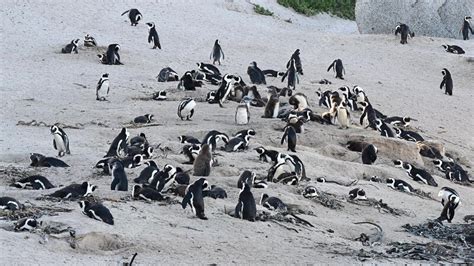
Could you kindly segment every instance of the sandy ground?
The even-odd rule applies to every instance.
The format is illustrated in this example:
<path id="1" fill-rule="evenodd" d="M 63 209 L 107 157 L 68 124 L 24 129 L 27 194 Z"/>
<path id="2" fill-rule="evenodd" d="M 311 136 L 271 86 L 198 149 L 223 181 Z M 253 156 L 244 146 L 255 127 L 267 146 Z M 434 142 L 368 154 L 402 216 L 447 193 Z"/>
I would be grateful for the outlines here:
<path id="1" fill-rule="evenodd" d="M 382 245 L 372 248 L 383 252 L 389 242 L 425 242 L 429 240 L 404 233 L 401 226 L 407 223 L 418 224 L 437 217 L 443 208 L 439 202 L 391 190 L 386 185 L 360 180 L 357 186 L 363 188 L 370 198 L 381 199 L 391 206 L 405 211 L 407 215 L 397 216 L 381 213 L 376 208 L 344 202 L 341 210 L 329 209 L 314 201 L 303 198 L 297 191 L 307 183 L 294 187 L 272 183 L 266 190 L 253 189 L 256 200 L 265 192 L 312 214 L 302 216 L 317 227 L 313 228 L 288 224 L 294 231 L 272 222 L 247 222 L 230 217 L 223 212 L 235 207 L 239 191 L 235 186 L 239 174 L 246 169 L 255 171 L 259 177 L 265 176 L 270 165 L 259 161 L 253 149 L 261 145 L 284 152 L 287 148 L 278 144 L 283 123 L 277 119 L 262 119 L 263 108 L 251 108 L 252 118 L 249 126 L 235 126 L 234 121 L 235 102 L 229 102 L 224 109 L 199 101 L 192 121 L 180 121 L 176 114 L 177 101 L 185 96 L 200 98 L 215 86 L 208 85 L 195 92 L 176 92 L 176 83 L 157 83 L 155 77 L 161 68 L 170 66 L 180 74 L 195 67 L 196 62 L 207 62 L 214 40 L 219 38 L 226 56 L 220 72 L 240 74 L 249 83 L 246 68 L 251 61 L 256 61 L 261 68 L 283 69 L 293 50 L 300 48 L 304 72 L 297 90 L 306 94 L 314 112 L 326 111 L 317 105 L 316 89 L 336 89 L 343 85 L 363 87 L 376 108 L 389 115 L 407 115 L 417 119 L 411 124 L 427 138 L 441 141 L 449 152 L 457 155 L 472 176 L 474 112 L 473 105 L 474 64 L 466 60 L 474 55 L 474 41 L 417 37 L 402 46 L 394 35 L 358 35 L 355 23 L 323 15 L 307 18 L 279 6 L 273 1 L 255 1 L 276 13 L 273 18 L 254 14 L 250 3 L 243 1 L 139 1 L 138 2 L 86 1 L 7 1 L 2 6 L 0 87 L 2 106 L 0 142 L 0 168 L 13 167 L 25 172 L 46 175 L 54 185 L 66 185 L 87 180 L 99 186 L 96 196 L 103 199 L 115 218 L 115 226 L 110 226 L 83 216 L 76 202 L 52 202 L 35 199 L 52 191 L 21 190 L 9 187 L 10 179 L 3 169 L 0 181 L 0 196 L 10 196 L 40 206 L 61 206 L 74 211 L 40 218 L 44 223 L 59 222 L 75 229 L 78 235 L 94 232 L 118 235 L 119 248 L 111 251 L 72 249 L 65 240 L 50 238 L 46 244 L 40 244 L 40 235 L 0 230 L 1 260 L 10 264 L 115 264 L 138 251 L 137 264 L 150 264 L 155 262 L 177 264 L 248 263 L 356 263 L 354 256 L 335 255 L 336 252 L 349 253 L 364 247 L 355 239 L 361 232 L 370 233 L 370 227 L 352 224 L 359 221 L 372 221 L 381 225 L 385 233 Z M 170 148 L 169 152 L 158 152 L 154 158 L 161 168 L 166 163 L 190 169 L 184 162 L 177 136 L 184 134 L 202 138 L 211 128 L 231 134 L 251 126 L 258 132 L 248 151 L 237 153 L 218 152 L 219 165 L 213 169 L 208 182 L 226 188 L 229 198 L 222 200 L 205 199 L 208 222 L 195 218 L 189 209 L 183 210 L 179 204 L 159 205 L 130 200 L 129 193 L 109 191 L 110 177 L 97 175 L 93 166 L 105 153 L 111 141 L 133 117 L 152 112 L 160 126 L 130 129 L 132 136 L 145 132 L 152 144 Z M 310 123 L 299 139 L 297 155 L 305 162 L 308 176 L 314 179 L 321 176 L 343 182 L 362 178 L 363 174 L 398 178 L 408 181 L 415 187 L 436 196 L 440 189 L 415 183 L 401 170 L 393 167 L 391 160 L 395 159 L 389 150 L 381 150 L 378 161 L 372 166 L 361 165 L 359 155 L 341 147 L 350 137 L 363 136 L 383 141 L 377 132 L 360 128 L 356 125 L 347 130 Z M 55 157 L 49 127 L 18 126 L 16 122 L 33 120 L 78 126 L 82 129 L 66 129 L 71 141 L 71 155 L 63 158 L 72 167 L 65 169 L 37 169 L 29 167 L 29 153 L 34 151 Z M 98 63 L 96 49 L 80 47 L 79 54 L 60 55 L 61 48 L 73 38 L 82 38 L 87 32 L 95 37 L 102 48 L 112 43 L 120 43 L 123 66 L 106 66 Z M 450 186 L 459 192 L 463 201 L 453 222 L 461 224 L 463 215 L 474 214 L 472 188 L 446 181 L 428 160 L 421 162 L 441 186 Z M 142 23 L 133 28 L 120 14 L 133 6 L 142 11 L 145 22 L 155 21 L 164 50 L 152 50 L 147 43 L 147 27 Z M 95 85 L 103 72 L 110 73 L 111 91 L 108 102 L 95 101 Z M 454 80 L 454 96 L 445 96 L 439 88 L 444 67 L 450 69 Z M 346 80 L 337 80 L 325 69 L 335 58 L 341 58 L 346 68 Z M 319 189 L 343 197 L 353 188 L 329 184 L 315 184 Z M 440 45 L 445 43 L 461 45 L 468 53 L 461 56 L 446 53 Z M 169 101 L 161 102 L 139 100 L 163 89 L 168 90 Z M 127 170 L 129 181 L 137 176 L 142 168 Z M 400 259 L 378 259 L 370 262 L 414 262 Z M 331 80 L 333 85 L 321 85 L 313 83 L 323 78 Z M 285 86 L 276 79 L 268 78 L 269 85 Z M 12 221 L 0 220 L 1 227 L 11 225 Z M 355 123 L 360 114 L 353 113 Z M 284 22 L 291 17 L 292 23 Z"/>

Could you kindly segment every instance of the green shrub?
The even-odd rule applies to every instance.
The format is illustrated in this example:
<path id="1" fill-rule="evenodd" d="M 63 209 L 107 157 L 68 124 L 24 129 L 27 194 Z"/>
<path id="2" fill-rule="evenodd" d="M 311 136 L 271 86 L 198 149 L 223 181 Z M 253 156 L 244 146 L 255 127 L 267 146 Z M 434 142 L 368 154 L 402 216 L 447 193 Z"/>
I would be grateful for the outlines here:
<path id="1" fill-rule="evenodd" d="M 330 13 L 339 17 L 354 20 L 355 18 L 355 6 L 356 0 L 276 0 L 279 4 L 289 8 L 293 8 L 296 12 L 301 13 L 307 16 L 311 16 L 321 12 L 325 12 Z"/>
<path id="2" fill-rule="evenodd" d="M 254 7 L 254 11 L 258 14 L 264 15 L 267 16 L 273 16 L 273 12 L 272 12 L 269 10 L 257 4 L 255 4 Z"/>

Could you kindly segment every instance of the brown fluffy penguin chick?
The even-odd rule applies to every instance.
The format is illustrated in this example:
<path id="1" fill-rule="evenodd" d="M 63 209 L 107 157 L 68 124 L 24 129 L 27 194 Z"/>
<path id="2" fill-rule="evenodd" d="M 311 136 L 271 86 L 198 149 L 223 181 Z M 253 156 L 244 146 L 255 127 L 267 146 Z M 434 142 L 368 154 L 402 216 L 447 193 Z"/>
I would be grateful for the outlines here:
<path id="1" fill-rule="evenodd" d="M 196 158 L 194 162 L 194 176 L 209 176 L 211 171 L 212 161 L 212 156 L 210 150 L 209 145 L 205 144 L 201 147 L 199 154 Z"/>

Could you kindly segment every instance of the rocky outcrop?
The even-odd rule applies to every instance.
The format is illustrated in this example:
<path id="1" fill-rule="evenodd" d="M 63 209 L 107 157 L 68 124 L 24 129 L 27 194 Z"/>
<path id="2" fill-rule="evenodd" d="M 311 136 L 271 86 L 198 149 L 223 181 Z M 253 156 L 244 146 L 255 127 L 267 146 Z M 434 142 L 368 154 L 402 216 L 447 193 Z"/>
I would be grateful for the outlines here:
<path id="1" fill-rule="evenodd" d="M 355 11 L 357 25 L 360 33 L 367 34 L 392 34 L 398 22 L 407 24 L 416 35 L 453 38 L 461 38 L 459 31 L 462 25 L 465 16 L 473 16 L 474 4 L 474 0 L 392 0 L 388 1 L 376 0 L 357 0 Z"/>

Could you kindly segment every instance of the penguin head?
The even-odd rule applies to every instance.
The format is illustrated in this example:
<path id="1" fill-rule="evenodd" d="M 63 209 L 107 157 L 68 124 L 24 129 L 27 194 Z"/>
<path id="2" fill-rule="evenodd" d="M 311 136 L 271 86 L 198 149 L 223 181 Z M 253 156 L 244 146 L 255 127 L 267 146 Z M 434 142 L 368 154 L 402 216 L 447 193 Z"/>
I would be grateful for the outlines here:
<path id="1" fill-rule="evenodd" d="M 145 114 L 145 116 L 148 120 L 148 122 L 151 122 L 153 119 L 154 115 L 150 114 Z"/>
<path id="2" fill-rule="evenodd" d="M 156 163 L 152 160 L 150 160 L 144 163 L 144 164 L 148 166 L 156 167 L 157 168 L 158 167 Z"/>
<path id="3" fill-rule="evenodd" d="M 260 155 L 264 153 L 266 152 L 264 151 L 266 151 L 264 147 L 260 147 L 253 149 Z"/>
<path id="4" fill-rule="evenodd" d="M 442 45 L 442 46 L 447 52 L 448 49 L 448 45 Z"/>
<path id="5" fill-rule="evenodd" d="M 403 163 L 404 165 L 403 161 L 399 160 L 394 160 L 393 162 L 395 166 L 395 167 L 402 168 L 403 168 Z"/>
<path id="6" fill-rule="evenodd" d="M 393 127 L 394 133 L 398 136 L 400 136 L 402 132 L 402 130 L 396 127 Z"/>
<path id="7" fill-rule="evenodd" d="M 268 194 L 264 193 L 261 195 L 260 203 L 261 205 L 269 198 Z"/>
<path id="8" fill-rule="evenodd" d="M 254 61 L 253 60 L 250 64 L 251 67 L 257 67 L 257 63 Z"/>
<path id="9" fill-rule="evenodd" d="M 215 40 L 215 45 L 219 45 L 220 44 L 218 39 Z"/>
<path id="10" fill-rule="evenodd" d="M 303 193 L 303 197 L 307 198 L 311 198 L 316 197 L 318 196 L 318 192 L 316 188 L 317 187 L 312 186 L 308 186 L 304 189 Z"/>
<path id="11" fill-rule="evenodd" d="M 136 23 L 137 23 L 142 19 L 142 15 L 141 14 L 137 14 L 135 18 Z"/>
<path id="12" fill-rule="evenodd" d="M 406 124 L 410 123 L 411 119 L 410 117 L 406 116 L 404 117 L 402 118 L 404 119 L 402 119 L 405 124 Z"/>
<path id="13" fill-rule="evenodd" d="M 176 168 L 173 166 L 169 164 L 166 164 L 163 169 L 164 172 L 168 173 L 168 176 L 173 176 L 176 172 Z"/>
<path id="14" fill-rule="evenodd" d="M 373 147 L 374 152 L 377 153 L 378 153 L 378 149 L 375 145 L 371 144 L 369 146 Z"/>
<path id="15" fill-rule="evenodd" d="M 299 55 L 300 53 L 300 49 L 296 49 L 294 53 L 295 55 Z"/>
<path id="16" fill-rule="evenodd" d="M 85 200 L 81 201 L 78 202 L 78 203 L 83 213 L 85 213 L 86 209 L 90 207 L 90 202 Z"/>
<path id="17" fill-rule="evenodd" d="M 98 187 L 97 185 L 93 185 L 88 182 L 84 182 L 87 183 L 87 188 L 86 193 L 82 196 L 86 197 L 92 195 L 92 194 Z"/>
<path id="18" fill-rule="evenodd" d="M 146 23 L 146 24 L 150 29 L 156 26 L 155 25 L 153 22 L 148 22 L 150 23 Z"/>
<path id="19" fill-rule="evenodd" d="M 59 134 L 60 132 L 59 128 L 57 127 L 59 126 L 53 125 L 52 125 L 50 129 L 52 135 L 53 134 Z"/>
<path id="20" fill-rule="evenodd" d="M 395 179 L 393 178 L 388 178 L 386 181 L 387 185 L 392 186 L 394 186 L 395 182 Z"/>
<path id="21" fill-rule="evenodd" d="M 317 182 L 322 183 L 326 183 L 326 179 L 323 177 L 318 177 L 316 180 Z"/>
<path id="22" fill-rule="evenodd" d="M 465 16 L 464 20 L 467 21 L 468 21 L 473 18 L 470 16 Z"/>
<path id="23" fill-rule="evenodd" d="M 109 73 L 104 73 L 102 76 L 102 78 L 108 78 L 109 77 Z"/>

